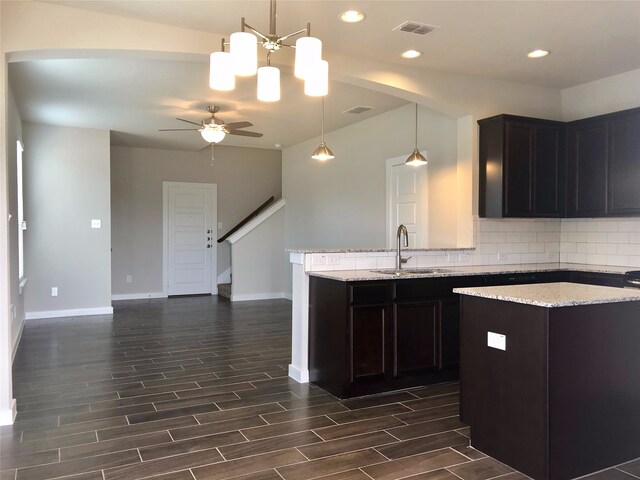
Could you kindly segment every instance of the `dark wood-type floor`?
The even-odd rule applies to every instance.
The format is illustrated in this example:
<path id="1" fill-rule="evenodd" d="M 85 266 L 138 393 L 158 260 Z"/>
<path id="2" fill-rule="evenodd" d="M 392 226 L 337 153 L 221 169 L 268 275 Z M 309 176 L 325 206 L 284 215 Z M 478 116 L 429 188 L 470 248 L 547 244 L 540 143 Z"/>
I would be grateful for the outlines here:
<path id="1" fill-rule="evenodd" d="M 78 480 L 123 480 L 150 477 L 159 480 L 271 479 L 380 480 L 407 478 L 417 480 L 514 480 L 527 478 L 468 446 L 468 428 L 458 420 L 458 386 L 451 384 L 344 401 L 340 401 L 315 386 L 298 384 L 288 379 L 286 370 L 290 355 L 290 302 L 284 300 L 231 304 L 214 296 L 116 303 L 114 316 L 35 321 L 27 323 L 14 366 L 14 387 L 20 413 L 14 426 L 1 428 L 1 480 L 39 480 L 63 477 Z M 593 476 L 591 480 L 630 480 L 640 478 L 640 460 Z"/>

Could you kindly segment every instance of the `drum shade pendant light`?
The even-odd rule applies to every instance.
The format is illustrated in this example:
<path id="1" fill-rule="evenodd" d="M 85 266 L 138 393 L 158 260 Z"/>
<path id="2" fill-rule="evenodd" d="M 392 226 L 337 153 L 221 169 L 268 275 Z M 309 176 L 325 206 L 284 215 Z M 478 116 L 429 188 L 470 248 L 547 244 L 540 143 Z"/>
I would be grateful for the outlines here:
<path id="1" fill-rule="evenodd" d="M 416 102 L 415 107 L 415 146 L 414 150 L 406 160 L 404 164 L 412 166 L 417 166 L 426 165 L 429 161 L 422 155 L 418 149 L 417 134 L 418 136 L 418 106 Z"/>
<path id="2" fill-rule="evenodd" d="M 210 85 L 212 89 L 228 91 L 235 89 L 235 76 L 250 76 L 258 74 L 258 100 L 272 102 L 280 100 L 280 70 L 270 65 L 271 55 L 284 47 L 295 47 L 285 41 L 306 32 L 306 37 L 299 37 L 296 42 L 294 73 L 296 77 L 305 80 L 305 94 L 312 96 L 323 96 L 328 94 L 328 63 L 322 60 L 322 43 L 320 39 L 310 36 L 310 22 L 305 28 L 280 37 L 276 31 L 276 0 L 270 0 L 270 10 L 269 33 L 265 35 L 245 22 L 245 17 L 241 18 L 241 31 L 232 33 L 229 44 L 223 38 L 221 51 L 212 53 L 210 67 Z M 258 68 L 258 43 L 267 51 L 267 66 Z M 224 52 L 227 45 L 231 46 L 229 52 Z"/>
<path id="3" fill-rule="evenodd" d="M 321 142 L 319 146 L 315 149 L 311 157 L 313 159 L 321 161 L 331 160 L 336 157 L 329 147 L 325 144 L 324 139 L 324 97 L 322 97 L 322 131 Z"/>

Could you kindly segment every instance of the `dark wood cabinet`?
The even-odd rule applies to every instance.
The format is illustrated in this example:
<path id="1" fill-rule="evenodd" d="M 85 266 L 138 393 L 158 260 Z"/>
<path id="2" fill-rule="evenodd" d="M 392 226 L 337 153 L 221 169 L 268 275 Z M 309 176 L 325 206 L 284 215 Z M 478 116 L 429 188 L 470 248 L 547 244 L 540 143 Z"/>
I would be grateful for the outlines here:
<path id="1" fill-rule="evenodd" d="M 568 181 L 567 185 L 568 193 L 567 207 L 568 217 L 591 217 L 602 216 L 607 213 L 607 157 L 608 129 L 606 121 L 598 119 L 571 123 L 568 128 Z"/>
<path id="2" fill-rule="evenodd" d="M 388 356 L 386 342 L 388 335 L 388 328 L 387 324 L 390 320 L 388 305 L 380 306 L 352 306 L 349 318 L 349 366 L 350 382 L 369 381 L 384 378 L 387 373 Z"/>
<path id="3" fill-rule="evenodd" d="M 508 115 L 501 115 L 480 121 L 480 217 L 561 217 L 564 213 L 564 177 L 566 156 L 565 151 L 565 128 L 563 123 Z"/>
<path id="4" fill-rule="evenodd" d="M 608 215 L 640 215 L 640 109 L 628 113 L 614 116 L 609 120 L 608 147 Z"/>
<path id="5" fill-rule="evenodd" d="M 341 398 L 345 398 L 455 380 L 458 376 L 460 360 L 460 310 L 459 297 L 452 292 L 453 288 L 462 287 L 562 282 L 568 281 L 601 285 L 622 286 L 622 275 L 585 272 L 552 271 L 520 273 L 390 280 L 386 281 L 346 282 L 310 276 L 309 344 L 309 361 L 310 381 Z"/>
<path id="6" fill-rule="evenodd" d="M 394 304 L 393 333 L 393 376 L 397 378 L 407 374 L 420 373 L 435 370 L 438 365 L 438 343 L 437 339 L 438 311 L 438 301 L 428 301 L 414 304 Z"/>
<path id="7" fill-rule="evenodd" d="M 628 110 L 566 123 L 508 115 L 500 115 L 479 121 L 479 156 L 480 164 L 479 213 L 481 217 L 559 217 L 580 218 L 640 215 L 640 137 L 640 108 Z"/>

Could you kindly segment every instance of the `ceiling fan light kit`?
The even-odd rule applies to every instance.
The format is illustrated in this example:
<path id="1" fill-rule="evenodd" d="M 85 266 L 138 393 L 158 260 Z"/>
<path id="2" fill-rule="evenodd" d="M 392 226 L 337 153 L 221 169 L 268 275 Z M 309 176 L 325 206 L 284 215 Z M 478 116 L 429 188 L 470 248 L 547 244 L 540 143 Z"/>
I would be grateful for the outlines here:
<path id="1" fill-rule="evenodd" d="M 241 18 L 241 31 L 233 33 L 228 44 L 223 39 L 221 51 L 212 53 L 210 65 L 210 88 L 217 90 L 227 91 L 235 89 L 235 76 L 250 76 L 258 74 L 257 83 L 258 100 L 269 102 L 280 101 L 280 72 L 278 68 L 271 66 L 271 55 L 284 47 L 296 48 L 294 71 L 295 77 L 305 80 L 305 94 L 312 96 L 323 96 L 328 94 L 328 63 L 322 60 L 322 42 L 317 38 L 310 36 L 310 22 L 305 28 L 284 36 L 279 36 L 276 32 L 276 0 L 270 0 L 270 11 L 269 34 L 262 33 L 245 22 L 245 18 Z M 267 50 L 267 66 L 258 68 L 257 53 L 258 43 Z M 297 38 L 295 46 L 284 42 L 287 40 L 306 32 L 306 37 Z M 225 46 L 230 45 L 230 52 L 225 52 Z M 233 81 L 229 78 L 233 75 Z M 245 31 L 247 29 L 254 33 Z"/>

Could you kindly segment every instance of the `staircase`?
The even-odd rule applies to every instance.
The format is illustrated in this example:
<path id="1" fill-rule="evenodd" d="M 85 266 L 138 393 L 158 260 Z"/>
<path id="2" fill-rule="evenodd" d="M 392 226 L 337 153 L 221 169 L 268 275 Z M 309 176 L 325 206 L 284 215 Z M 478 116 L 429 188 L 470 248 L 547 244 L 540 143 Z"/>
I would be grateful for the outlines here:
<path id="1" fill-rule="evenodd" d="M 222 284 L 218 284 L 218 295 L 225 298 L 230 299 L 231 299 L 231 283 L 224 283 Z"/>

